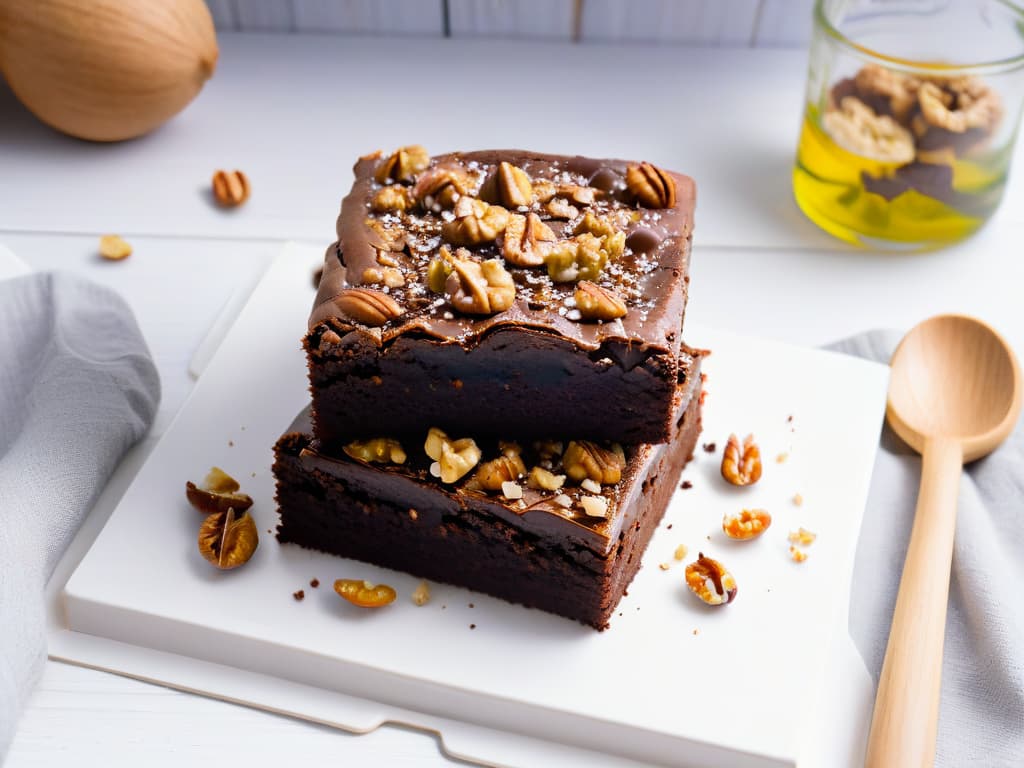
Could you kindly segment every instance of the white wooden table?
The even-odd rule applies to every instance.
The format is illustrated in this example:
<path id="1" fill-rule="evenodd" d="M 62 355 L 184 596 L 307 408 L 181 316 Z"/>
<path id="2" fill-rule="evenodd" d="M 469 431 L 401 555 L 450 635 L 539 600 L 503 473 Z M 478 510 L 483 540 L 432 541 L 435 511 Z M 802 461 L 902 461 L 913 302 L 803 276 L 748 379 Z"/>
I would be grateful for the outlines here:
<path id="1" fill-rule="evenodd" d="M 370 150 L 420 141 L 433 150 L 515 145 L 571 153 L 641 157 L 693 174 L 700 188 L 690 316 L 701 323 L 813 346 L 872 327 L 906 327 L 935 312 L 962 311 L 986 317 L 1024 351 L 1024 317 L 1018 297 L 1024 278 L 1024 175 L 1018 166 L 1002 209 L 990 225 L 967 244 L 926 255 L 873 254 L 844 248 L 808 224 L 791 201 L 789 174 L 801 108 L 806 54 L 796 51 L 650 48 L 433 40 L 388 41 L 319 36 L 223 35 L 219 72 L 192 107 L 155 135 L 128 144 L 98 147 L 68 139 L 39 126 L 0 85 L 0 240 L 36 269 L 67 269 L 116 288 L 131 302 L 160 370 L 165 394 L 152 436 L 158 436 L 191 390 L 185 364 L 230 295 L 256 278 L 286 238 L 327 244 L 354 157 Z M 448 765 L 432 736 L 390 727 L 359 737 L 76 667 L 50 662 L 21 722 L 6 764 L 12 768 L 71 764 L 120 766 L 321 765 Z M 219 167 L 244 169 L 253 181 L 253 199 L 241 210 L 226 213 L 211 206 L 206 191 L 211 172 Z M 136 253 L 124 263 L 104 263 L 95 255 L 96 235 L 110 231 L 128 237 Z"/>

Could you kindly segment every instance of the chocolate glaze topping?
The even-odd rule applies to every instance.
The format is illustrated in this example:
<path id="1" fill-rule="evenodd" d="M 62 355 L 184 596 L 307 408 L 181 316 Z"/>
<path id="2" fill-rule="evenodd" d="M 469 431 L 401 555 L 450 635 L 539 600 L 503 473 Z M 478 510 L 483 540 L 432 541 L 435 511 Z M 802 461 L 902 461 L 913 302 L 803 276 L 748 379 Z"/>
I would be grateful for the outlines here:
<path id="1" fill-rule="evenodd" d="M 628 305 L 626 317 L 602 323 L 573 321 L 573 295 L 576 283 L 553 283 L 545 268 L 523 268 L 504 263 L 516 284 L 516 298 L 512 308 L 489 317 L 459 315 L 443 295 L 431 292 L 427 284 L 427 267 L 443 243 L 440 226 L 454 215 L 448 210 L 426 211 L 416 206 L 405 212 L 374 213 L 370 203 L 381 186 L 373 175 L 386 156 L 363 157 L 355 166 L 355 183 L 343 203 L 337 226 L 338 239 L 327 251 L 323 276 L 309 321 L 310 331 L 327 322 L 340 332 L 365 334 L 381 347 L 405 333 L 470 347 L 490 331 L 504 327 L 529 327 L 566 338 L 584 350 L 593 351 L 610 342 L 623 342 L 644 358 L 649 354 L 680 353 L 680 330 L 687 297 L 686 279 L 696 186 L 689 177 L 665 171 L 676 184 L 676 205 L 668 210 L 638 207 L 625 185 L 627 161 L 547 155 L 515 150 L 491 150 L 432 157 L 429 168 L 455 167 L 469 175 L 474 185 L 469 194 L 474 195 L 502 160 L 523 169 L 535 184 L 540 180 L 598 190 L 591 206 L 568 200 L 580 213 L 568 221 L 552 219 L 541 202 L 510 210 L 514 213 L 536 212 L 560 238 L 569 236 L 586 211 L 621 222 L 627 240 L 624 254 L 607 265 L 596 282 L 616 292 Z M 341 313 L 334 301 L 342 290 L 358 285 L 386 292 L 402 307 L 404 314 L 376 329 L 364 326 Z M 405 285 L 390 288 L 363 283 L 366 270 L 379 270 L 386 266 L 400 270 Z M 485 259 L 500 256 L 500 249 L 492 243 L 469 248 L 474 257 Z"/>

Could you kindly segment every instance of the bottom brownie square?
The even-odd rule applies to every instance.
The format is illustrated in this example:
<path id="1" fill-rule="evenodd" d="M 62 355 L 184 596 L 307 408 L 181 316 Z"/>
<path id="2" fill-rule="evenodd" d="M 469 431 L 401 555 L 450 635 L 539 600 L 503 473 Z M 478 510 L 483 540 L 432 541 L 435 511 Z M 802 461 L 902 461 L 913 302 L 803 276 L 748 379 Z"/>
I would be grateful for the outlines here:
<path id="1" fill-rule="evenodd" d="M 569 484 L 556 491 L 542 491 L 517 482 L 509 495 L 523 494 L 520 500 L 474 488 L 472 473 L 461 484 L 445 485 L 430 473 L 430 459 L 416 447 L 402 464 L 378 464 L 322 454 L 310 434 L 296 430 L 285 435 L 276 444 L 274 469 L 280 517 L 278 540 L 404 571 L 426 579 L 458 585 L 604 629 L 640 565 L 642 555 L 669 502 L 698 439 L 701 422 L 698 359 L 679 394 L 676 424 L 670 443 L 626 447 L 620 481 L 595 490 L 593 483 Z M 580 502 L 597 497 L 606 500 L 605 514 L 587 514 L 601 509 Z M 525 447 L 526 467 L 539 458 Z M 497 454 L 497 446 L 484 446 Z"/>

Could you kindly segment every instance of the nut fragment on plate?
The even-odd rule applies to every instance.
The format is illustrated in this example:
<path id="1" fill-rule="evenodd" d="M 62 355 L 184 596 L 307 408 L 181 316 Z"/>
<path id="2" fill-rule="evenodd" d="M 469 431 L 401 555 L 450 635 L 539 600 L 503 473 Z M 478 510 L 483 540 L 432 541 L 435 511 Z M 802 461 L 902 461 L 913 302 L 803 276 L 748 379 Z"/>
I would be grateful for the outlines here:
<path id="1" fill-rule="evenodd" d="M 575 482 L 579 483 L 587 479 L 603 485 L 611 485 L 619 482 L 626 463 L 622 448 L 616 444 L 612 449 L 604 448 L 591 441 L 582 440 L 569 442 L 562 459 L 563 468 L 568 477 Z"/>
<path id="2" fill-rule="evenodd" d="M 812 544 L 816 539 L 816 534 L 802 527 L 801 527 L 796 531 L 791 531 L 788 536 L 788 540 L 791 542 L 806 546 Z"/>
<path id="3" fill-rule="evenodd" d="M 132 254 L 133 250 L 131 245 L 125 240 L 117 235 L 105 235 L 100 238 L 99 245 L 99 252 L 101 257 L 107 260 L 114 261 L 123 260 Z"/>
<path id="4" fill-rule="evenodd" d="M 389 438 L 377 438 L 373 439 L 353 441 L 343 447 L 344 453 L 352 458 L 369 463 L 388 463 L 401 464 L 405 462 L 407 457 L 399 441 Z"/>
<path id="5" fill-rule="evenodd" d="M 739 514 L 726 514 L 723 518 L 722 526 L 723 530 L 728 537 L 737 540 L 749 540 L 759 536 L 771 525 L 772 517 L 765 509 L 745 509 Z"/>
<path id="6" fill-rule="evenodd" d="M 676 203 L 675 181 L 667 173 L 647 162 L 643 162 L 638 165 L 631 165 L 627 167 L 626 176 L 626 183 L 629 190 L 643 207 L 657 209 L 672 208 Z"/>
<path id="7" fill-rule="evenodd" d="M 237 207 L 246 201 L 250 195 L 250 184 L 246 174 L 239 170 L 229 171 L 217 170 L 213 175 L 211 183 L 214 199 L 221 207 Z"/>
<path id="8" fill-rule="evenodd" d="M 479 199 L 464 196 L 459 198 L 454 208 L 455 219 L 442 223 L 441 235 L 446 241 L 455 245 L 470 246 L 481 245 L 495 241 L 497 237 L 505 231 L 510 215 L 508 210 L 498 205 L 489 204 Z"/>
<path id="9" fill-rule="evenodd" d="M 791 545 L 789 549 L 791 559 L 795 562 L 800 563 L 805 562 L 808 556 L 805 551 L 795 546 Z"/>
<path id="10" fill-rule="evenodd" d="M 414 604 L 418 606 L 422 606 L 428 603 L 431 597 L 428 582 L 422 579 L 420 582 L 411 594 L 411 599 Z"/>
<path id="11" fill-rule="evenodd" d="M 398 596 L 393 588 L 384 584 L 376 585 L 362 579 L 339 579 L 334 582 L 334 589 L 340 596 L 349 602 L 360 607 L 376 608 L 391 604 Z"/>
<path id="12" fill-rule="evenodd" d="M 736 581 L 720 562 L 705 556 L 700 552 L 696 561 L 686 566 L 685 573 L 685 578 L 687 585 L 694 594 L 706 604 L 714 606 L 726 604 L 734 600 L 737 593 Z"/>
<path id="13" fill-rule="evenodd" d="M 761 477 L 762 467 L 759 447 L 754 441 L 753 435 L 749 435 L 744 439 L 741 450 L 740 442 L 735 434 L 730 434 L 723 455 L 721 466 L 721 473 L 724 479 L 734 485 L 741 486 L 748 486 L 758 481 Z"/>
<path id="14" fill-rule="evenodd" d="M 258 533 L 254 520 L 248 512 L 235 510 L 230 508 L 224 512 L 216 512 L 208 516 L 201 525 L 198 537 L 198 549 L 203 557 L 218 568 L 224 570 L 234 569 L 248 562 L 258 546 Z"/>
<path id="15" fill-rule="evenodd" d="M 186 497 L 191 505 L 200 512 L 208 515 L 219 512 L 224 512 L 232 508 L 238 513 L 246 512 L 253 504 L 252 498 L 246 494 L 239 492 L 240 486 L 236 480 L 218 467 L 212 467 L 199 487 L 191 481 L 186 481 Z"/>
<path id="16" fill-rule="evenodd" d="M 378 183 L 385 184 L 390 181 L 399 182 L 412 182 L 417 174 L 426 169 L 430 162 L 430 155 L 422 145 L 409 145 L 400 148 L 379 163 L 375 173 L 375 178 Z"/>
<path id="17" fill-rule="evenodd" d="M 379 327 L 402 315 L 404 311 L 398 303 L 388 295 L 376 290 L 365 288 L 348 288 L 340 291 L 333 299 L 334 306 L 347 317 L 355 321 L 371 327 Z"/>
<path id="18" fill-rule="evenodd" d="M 908 163 L 914 160 L 915 146 L 912 134 L 892 118 L 886 115 L 877 115 L 871 108 L 853 96 L 847 96 L 841 100 L 838 110 L 829 111 L 823 116 L 824 127 L 839 146 L 860 156 L 891 163 Z"/>
<path id="19" fill-rule="evenodd" d="M 425 453 L 436 463 L 430 469 L 432 475 L 439 478 L 445 483 L 454 483 L 469 472 L 480 460 L 482 452 L 473 439 L 467 438 L 452 440 L 439 428 L 430 428 L 424 446 Z"/>
<path id="20" fill-rule="evenodd" d="M 686 556 L 688 549 L 684 544 L 678 545 L 673 554 L 674 559 L 678 561 L 682 561 Z"/>
<path id="21" fill-rule="evenodd" d="M 527 173 L 522 169 L 506 161 L 502 161 L 485 181 L 480 189 L 479 198 L 490 203 L 494 203 L 511 208 L 531 205 L 533 198 L 533 189 L 531 181 Z"/>
<path id="22" fill-rule="evenodd" d="M 514 303 L 516 292 L 515 284 L 511 276 L 498 259 L 489 259 L 482 262 L 471 259 L 467 250 L 459 249 L 448 261 L 452 270 L 445 283 L 445 292 L 453 308 L 463 314 L 482 315 L 493 315 L 509 309 Z"/>
<path id="23" fill-rule="evenodd" d="M 530 212 L 525 215 L 511 214 L 500 243 L 503 257 L 511 264 L 523 267 L 535 267 L 544 265 L 546 256 L 550 251 L 557 238 L 551 228 L 541 220 L 537 214 Z"/>
<path id="24" fill-rule="evenodd" d="M 582 319 L 594 321 L 609 321 L 626 316 L 628 310 L 624 301 L 614 292 L 589 281 L 580 280 L 573 295 Z"/>

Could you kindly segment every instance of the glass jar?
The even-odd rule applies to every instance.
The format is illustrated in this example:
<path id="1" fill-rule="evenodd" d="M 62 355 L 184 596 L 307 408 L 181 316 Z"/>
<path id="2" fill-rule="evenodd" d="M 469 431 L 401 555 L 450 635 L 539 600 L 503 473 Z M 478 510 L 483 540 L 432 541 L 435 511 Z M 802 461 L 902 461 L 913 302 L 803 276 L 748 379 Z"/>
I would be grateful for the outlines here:
<path id="1" fill-rule="evenodd" d="M 848 242 L 888 249 L 928 249 L 962 240 L 982 226 L 998 206 L 1003 195 L 1024 96 L 1024 7 L 1009 0 L 816 0 L 805 109 L 793 178 L 795 199 L 806 215 L 823 229 Z"/>

